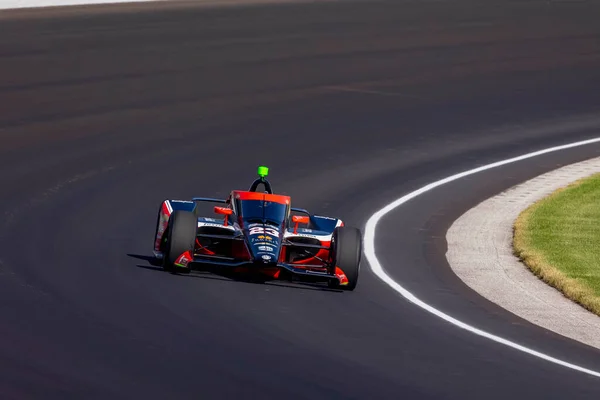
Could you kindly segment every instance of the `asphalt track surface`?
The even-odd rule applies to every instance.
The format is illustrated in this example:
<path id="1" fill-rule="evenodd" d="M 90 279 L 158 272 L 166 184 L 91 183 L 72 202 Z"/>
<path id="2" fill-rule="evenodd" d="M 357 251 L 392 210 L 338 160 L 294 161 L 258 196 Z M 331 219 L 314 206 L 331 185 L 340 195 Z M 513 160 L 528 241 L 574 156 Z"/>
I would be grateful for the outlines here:
<path id="1" fill-rule="evenodd" d="M 249 187 L 258 164 L 269 165 L 274 190 L 292 195 L 294 204 L 362 228 L 371 214 L 399 196 L 452 173 L 542 148 L 597 136 L 600 131 L 600 4 L 596 2 L 490 1 L 454 1 L 343 2 L 210 8 L 187 4 L 112 6 L 0 13 L 0 224 L 0 392 L 3 398 L 207 398 L 414 399 L 599 398 L 600 380 L 540 360 L 459 329 L 413 306 L 375 277 L 365 262 L 357 290 L 349 294 L 287 284 L 258 285 L 202 275 L 174 276 L 156 269 L 142 257 L 150 256 L 157 206 L 162 199 L 201 195 L 223 197 L 232 189 Z M 378 226 L 375 251 L 388 273 L 418 297 L 465 322 L 584 367 L 600 370 L 600 352 L 525 322 L 481 298 L 458 280 L 445 262 L 445 232 L 454 219 L 477 202 L 552 168 L 599 155 L 600 144 L 546 155 L 472 176 L 439 188 L 393 211 Z"/>

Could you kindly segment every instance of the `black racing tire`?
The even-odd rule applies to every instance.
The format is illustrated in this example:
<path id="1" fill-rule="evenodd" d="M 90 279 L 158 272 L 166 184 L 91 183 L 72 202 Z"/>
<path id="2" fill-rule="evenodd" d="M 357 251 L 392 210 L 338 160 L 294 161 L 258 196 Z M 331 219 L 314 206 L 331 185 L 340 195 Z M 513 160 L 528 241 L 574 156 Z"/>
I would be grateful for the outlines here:
<path id="1" fill-rule="evenodd" d="M 362 236 L 359 229 L 352 227 L 343 226 L 335 228 L 332 238 L 331 246 L 332 250 L 332 272 L 335 272 L 335 266 L 341 268 L 346 275 L 349 281 L 347 285 L 340 285 L 334 281 L 330 281 L 330 287 L 333 287 L 350 291 L 354 290 L 358 282 L 362 252 Z"/>
<path id="2" fill-rule="evenodd" d="M 173 273 L 189 273 L 190 269 L 177 266 L 174 264 L 179 256 L 184 252 L 189 251 L 193 254 L 197 230 L 197 218 L 194 212 L 180 210 L 176 210 L 172 214 L 169 219 L 163 263 L 163 269 Z"/>

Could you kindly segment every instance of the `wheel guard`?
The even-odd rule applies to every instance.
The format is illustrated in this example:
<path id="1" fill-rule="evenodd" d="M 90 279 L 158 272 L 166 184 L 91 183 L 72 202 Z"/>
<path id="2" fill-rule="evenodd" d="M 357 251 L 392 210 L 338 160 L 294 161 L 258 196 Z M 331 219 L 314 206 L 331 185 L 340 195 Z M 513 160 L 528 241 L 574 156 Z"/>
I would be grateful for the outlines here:
<path id="1" fill-rule="evenodd" d="M 338 279 L 340 283 L 340 285 L 348 285 L 349 282 L 347 277 L 341 268 L 337 267 L 335 269 L 335 275 Z"/>
<path id="2" fill-rule="evenodd" d="M 183 268 L 188 268 L 188 264 L 193 261 L 193 257 L 190 251 L 186 251 L 179 256 L 174 263 L 174 265 Z"/>

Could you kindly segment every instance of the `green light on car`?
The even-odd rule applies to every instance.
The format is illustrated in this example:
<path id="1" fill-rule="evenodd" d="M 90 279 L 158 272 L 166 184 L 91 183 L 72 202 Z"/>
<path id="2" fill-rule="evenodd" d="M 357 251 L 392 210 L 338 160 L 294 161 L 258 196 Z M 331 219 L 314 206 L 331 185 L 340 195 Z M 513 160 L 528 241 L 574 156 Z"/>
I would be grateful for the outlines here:
<path id="1" fill-rule="evenodd" d="M 259 166 L 258 169 L 258 176 L 261 178 L 263 178 L 267 176 L 269 171 L 268 167 L 264 166 Z"/>

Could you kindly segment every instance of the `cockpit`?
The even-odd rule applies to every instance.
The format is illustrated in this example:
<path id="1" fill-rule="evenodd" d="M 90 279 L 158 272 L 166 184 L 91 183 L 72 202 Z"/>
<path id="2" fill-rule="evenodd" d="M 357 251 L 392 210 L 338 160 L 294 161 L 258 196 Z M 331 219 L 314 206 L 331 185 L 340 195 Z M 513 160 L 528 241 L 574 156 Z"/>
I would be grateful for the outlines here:
<path id="1" fill-rule="evenodd" d="M 280 227 L 289 218 L 290 212 L 290 198 L 287 196 L 273 194 L 270 183 L 265 178 L 268 173 L 268 168 L 262 166 L 258 168 L 259 179 L 255 180 L 248 191 L 232 191 L 233 207 L 237 216 L 243 224 L 259 223 L 272 225 Z M 260 192 L 257 188 L 262 184 L 266 190 Z"/>
<path id="2" fill-rule="evenodd" d="M 279 226 L 287 219 L 288 211 L 288 205 L 272 201 L 258 200 L 238 200 L 236 202 L 236 207 L 239 217 L 247 223 L 264 223 Z"/>

